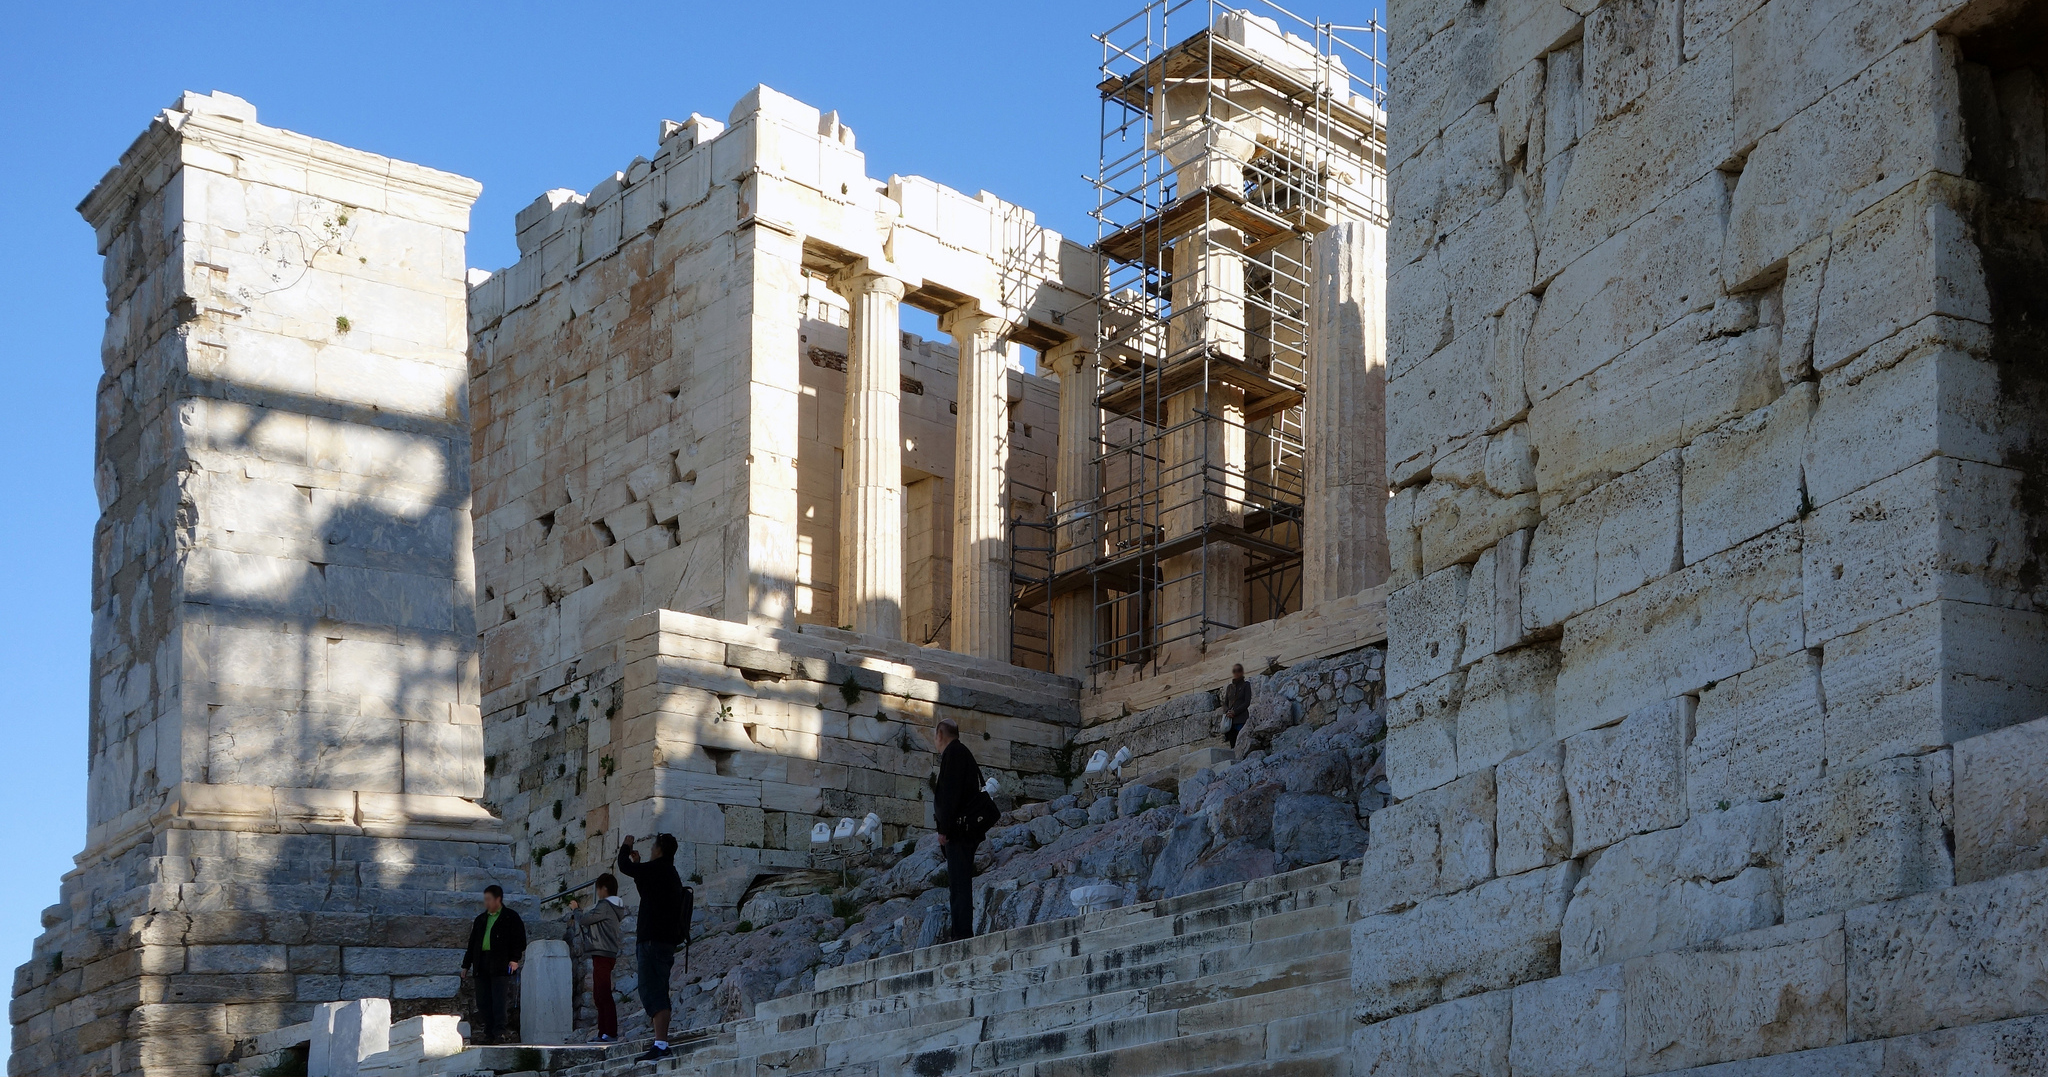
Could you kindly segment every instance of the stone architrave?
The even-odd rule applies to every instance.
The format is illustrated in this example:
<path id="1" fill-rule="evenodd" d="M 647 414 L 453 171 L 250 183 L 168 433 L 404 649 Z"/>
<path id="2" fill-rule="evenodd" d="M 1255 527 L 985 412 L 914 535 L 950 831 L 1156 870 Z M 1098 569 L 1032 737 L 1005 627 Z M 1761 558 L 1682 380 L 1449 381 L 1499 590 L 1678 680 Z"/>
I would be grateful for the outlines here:
<path id="1" fill-rule="evenodd" d="M 841 480 L 839 606 L 841 618 L 856 632 L 892 639 L 902 639 L 904 585 L 903 568 L 900 403 L 900 303 L 905 290 L 903 282 L 875 270 L 864 261 L 836 276 L 832 283 L 851 305 Z"/>
<path id="2" fill-rule="evenodd" d="M 942 318 L 940 328 L 953 336 L 958 356 L 957 423 L 955 430 L 953 568 L 951 650 L 976 657 L 1008 661 L 1011 644 L 1010 587 L 1011 565 L 1006 530 L 1009 440 L 1007 344 L 1002 320 L 971 305 L 954 309 Z"/>
<path id="3" fill-rule="evenodd" d="M 1304 404 L 1303 597 L 1306 608 L 1374 586 L 1389 578 L 1390 560 L 1385 528 L 1387 489 L 1385 474 L 1385 227 L 1371 222 L 1340 221 L 1314 238 L 1309 369 Z"/>

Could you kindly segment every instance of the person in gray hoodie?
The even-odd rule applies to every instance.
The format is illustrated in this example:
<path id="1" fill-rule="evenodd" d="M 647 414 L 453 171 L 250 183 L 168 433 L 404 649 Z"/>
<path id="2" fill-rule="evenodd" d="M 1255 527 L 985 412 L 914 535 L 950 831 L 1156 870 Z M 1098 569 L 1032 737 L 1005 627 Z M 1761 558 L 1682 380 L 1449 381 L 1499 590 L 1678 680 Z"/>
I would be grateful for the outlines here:
<path id="1" fill-rule="evenodd" d="M 597 1015 L 599 1033 L 594 1042 L 615 1042 L 618 1034 L 612 976 L 616 959 L 622 944 L 623 901 L 617 896 L 618 884 L 616 877 L 608 872 L 599 876 L 595 883 L 597 897 L 591 909 L 579 912 L 579 902 L 574 898 L 569 902 L 575 921 L 584 934 L 585 948 L 592 957 L 592 993 Z"/>

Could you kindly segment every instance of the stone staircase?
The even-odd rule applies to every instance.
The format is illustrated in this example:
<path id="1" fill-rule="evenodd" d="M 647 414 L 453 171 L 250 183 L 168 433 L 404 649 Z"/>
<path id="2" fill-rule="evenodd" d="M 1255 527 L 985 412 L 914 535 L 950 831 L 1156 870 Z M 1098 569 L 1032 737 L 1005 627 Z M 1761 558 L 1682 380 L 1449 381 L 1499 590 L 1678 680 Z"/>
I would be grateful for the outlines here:
<path id="1" fill-rule="evenodd" d="M 975 1074 L 1022 1077 L 1113 1074 L 1130 1077 L 1198 1072 L 1239 1077 L 1289 1077 L 1340 1073 L 1351 1016 L 1349 907 L 1357 889 L 1358 861 L 1348 861 L 889 956 L 821 971 L 814 991 L 763 1002 L 754 1017 L 680 1038 L 674 1056 L 654 1068 L 631 1061 L 645 1042 L 613 1046 L 600 1061 L 584 1053 L 547 1068 L 571 1077 L 657 1072 L 695 1077 L 830 1074 L 834 1077 Z"/>

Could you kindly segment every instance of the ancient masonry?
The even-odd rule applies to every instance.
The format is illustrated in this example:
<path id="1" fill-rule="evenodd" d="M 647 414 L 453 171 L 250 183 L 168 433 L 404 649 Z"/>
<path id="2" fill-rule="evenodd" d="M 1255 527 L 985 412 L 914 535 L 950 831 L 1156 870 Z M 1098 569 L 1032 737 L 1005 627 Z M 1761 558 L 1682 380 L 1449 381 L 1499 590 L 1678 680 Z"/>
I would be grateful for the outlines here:
<path id="1" fill-rule="evenodd" d="M 501 881 L 522 908 L 596 873 L 626 833 L 677 832 L 713 925 L 809 902 L 840 933 L 795 969 L 677 985 L 697 1025 L 665 1072 L 1516 1076 L 2048 1075 L 2048 300 L 2048 5 L 2035 0 L 1401 0 L 1378 32 L 1166 0 L 1102 35 L 1103 165 L 1093 246 L 1051 234 L 1019 206 L 900 175 L 874 180 L 842 120 L 761 86 L 720 120 L 663 122 L 657 149 L 583 193 L 551 191 L 517 216 L 518 264 L 463 277 L 470 181 L 264 127 L 240 98 L 188 94 L 158 118 L 82 206 L 106 257 L 89 840 L 14 987 L 12 1073 L 185 1074 L 291 1045 L 317 1002 L 390 999 L 394 1017 L 458 1012 L 457 947 L 478 889 Z M 975 939 L 931 946 L 930 770 L 919 727 L 957 718 L 1004 801 Z M 898 919 L 854 929 L 826 895 L 761 889 L 810 863 L 810 826 L 875 811 L 898 858 L 854 887 Z M 455 1054 L 436 1071 L 648 1072 L 595 1047 Z M 1222 750 L 1214 691 L 1242 661 L 1259 682 L 1246 744 Z M 949 344 L 902 334 L 902 303 L 938 313 Z M 1089 753 L 1130 749 L 1122 779 L 1077 774 Z"/>

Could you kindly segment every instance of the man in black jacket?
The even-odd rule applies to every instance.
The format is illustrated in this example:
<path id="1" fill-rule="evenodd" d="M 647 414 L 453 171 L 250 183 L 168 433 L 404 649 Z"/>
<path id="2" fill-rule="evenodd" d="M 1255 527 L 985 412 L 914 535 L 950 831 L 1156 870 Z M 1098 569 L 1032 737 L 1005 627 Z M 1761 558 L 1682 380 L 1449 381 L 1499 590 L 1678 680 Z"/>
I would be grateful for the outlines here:
<path id="1" fill-rule="evenodd" d="M 935 726 L 935 738 L 941 761 L 935 797 L 935 820 L 942 851 L 947 863 L 953 922 L 951 939 L 956 941 L 974 936 L 973 890 L 972 886 L 974 855 L 982 834 L 974 831 L 971 816 L 983 779 L 972 752 L 960 741 L 957 721 L 942 717 Z"/>
<path id="2" fill-rule="evenodd" d="M 667 1036 L 672 1011 L 668 988 L 676 947 L 683 943 L 689 926 L 683 922 L 683 887 L 673 861 L 679 843 L 672 835 L 663 832 L 655 837 L 656 858 L 642 864 L 630 834 L 623 839 L 617 862 L 617 871 L 634 879 L 640 899 L 636 939 L 639 995 L 652 1026 L 653 1044 L 639 1061 L 653 1061 L 669 1056 Z"/>
<path id="3" fill-rule="evenodd" d="M 485 910 L 473 922 L 462 966 L 463 976 L 474 975 L 477 1004 L 481 1014 L 482 1037 L 474 1041 L 481 1044 L 497 1043 L 503 1038 L 510 976 L 518 971 L 527 943 L 526 932 L 519 914 L 503 905 L 503 888 L 494 884 L 486 887 L 484 899 Z"/>
<path id="4" fill-rule="evenodd" d="M 1234 747 L 1239 736 L 1248 720 L 1252 694 L 1251 687 L 1245 678 L 1243 665 L 1237 664 L 1232 666 L 1232 680 L 1224 687 L 1222 695 L 1222 706 L 1229 724 L 1226 736 L 1227 743 Z"/>

